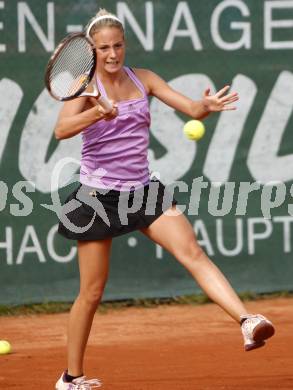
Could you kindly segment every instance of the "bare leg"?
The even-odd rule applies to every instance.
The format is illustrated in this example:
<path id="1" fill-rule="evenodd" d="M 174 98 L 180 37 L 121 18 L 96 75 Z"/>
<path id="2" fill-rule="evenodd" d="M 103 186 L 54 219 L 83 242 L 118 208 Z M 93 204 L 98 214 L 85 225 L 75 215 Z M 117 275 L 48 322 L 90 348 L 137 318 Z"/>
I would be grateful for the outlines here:
<path id="1" fill-rule="evenodd" d="M 167 250 L 188 270 L 208 296 L 238 322 L 240 322 L 240 316 L 248 313 L 243 304 L 225 277 L 212 261 L 207 256 L 198 244 L 192 226 L 183 214 L 177 216 L 178 212 L 174 207 L 168 211 L 168 215 L 162 215 L 147 228 L 141 230 L 144 234 Z"/>
<path id="2" fill-rule="evenodd" d="M 79 269 L 80 271 L 80 292 L 71 309 L 68 326 L 68 371 L 69 375 L 76 376 L 83 374 L 83 362 L 85 350 L 94 315 L 102 296 L 107 279 L 109 266 L 109 258 L 111 246 L 111 239 L 106 240 L 78 242 Z"/>

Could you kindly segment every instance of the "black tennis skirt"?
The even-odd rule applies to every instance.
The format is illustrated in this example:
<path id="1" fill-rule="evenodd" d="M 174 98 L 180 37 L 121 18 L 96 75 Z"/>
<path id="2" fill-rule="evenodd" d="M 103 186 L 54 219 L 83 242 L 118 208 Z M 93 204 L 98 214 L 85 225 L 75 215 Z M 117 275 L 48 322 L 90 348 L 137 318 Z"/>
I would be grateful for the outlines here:
<path id="1" fill-rule="evenodd" d="M 163 184 L 158 180 L 151 180 L 149 184 L 136 190 L 122 191 L 97 189 L 81 184 L 70 194 L 63 205 L 59 225 L 58 232 L 63 236 L 69 239 L 85 241 L 109 238 L 121 235 L 150 226 L 155 220 L 172 206 L 178 204 L 173 196 Z"/>

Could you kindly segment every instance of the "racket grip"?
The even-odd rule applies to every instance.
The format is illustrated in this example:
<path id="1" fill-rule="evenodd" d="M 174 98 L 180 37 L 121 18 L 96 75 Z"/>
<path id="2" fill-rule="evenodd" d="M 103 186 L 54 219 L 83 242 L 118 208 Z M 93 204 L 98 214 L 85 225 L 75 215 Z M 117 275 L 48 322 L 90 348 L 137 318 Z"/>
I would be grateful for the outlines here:
<path id="1" fill-rule="evenodd" d="M 100 96 L 97 100 L 100 105 L 102 106 L 106 113 L 108 113 L 112 111 L 113 107 L 111 103 L 110 103 L 108 99 L 107 99 L 102 96 Z"/>

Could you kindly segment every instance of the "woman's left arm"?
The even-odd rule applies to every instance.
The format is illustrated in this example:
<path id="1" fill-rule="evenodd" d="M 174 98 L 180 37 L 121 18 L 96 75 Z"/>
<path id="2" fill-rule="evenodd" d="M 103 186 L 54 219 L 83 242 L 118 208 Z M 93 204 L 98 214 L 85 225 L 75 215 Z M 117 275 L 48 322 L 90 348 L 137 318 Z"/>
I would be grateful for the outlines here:
<path id="1" fill-rule="evenodd" d="M 147 90 L 148 94 L 156 97 L 173 108 L 195 119 L 203 119 L 212 112 L 215 112 L 231 110 L 235 110 L 237 108 L 232 104 L 239 99 L 237 93 L 235 92 L 228 93 L 230 86 L 226 86 L 213 95 L 210 94 L 210 88 L 206 89 L 201 100 L 195 101 L 185 96 L 172 88 L 161 78 L 156 74 L 148 70 L 140 69 L 136 72 L 143 82 Z"/>

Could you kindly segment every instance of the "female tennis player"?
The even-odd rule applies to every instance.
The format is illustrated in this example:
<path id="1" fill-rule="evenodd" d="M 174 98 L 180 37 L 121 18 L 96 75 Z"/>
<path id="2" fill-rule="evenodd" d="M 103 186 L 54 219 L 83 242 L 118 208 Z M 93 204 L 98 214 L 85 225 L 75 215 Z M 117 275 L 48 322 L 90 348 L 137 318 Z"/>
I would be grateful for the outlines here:
<path id="1" fill-rule="evenodd" d="M 92 39 L 96 48 L 97 62 L 95 81 L 103 96 L 114 102 L 112 111 L 107 113 L 96 102 L 92 97 L 81 97 L 64 103 L 56 124 L 55 133 L 57 140 L 66 139 L 82 133 L 83 143 L 80 176 L 80 186 L 68 197 L 68 201 L 84 199 L 80 207 L 66 214 L 70 222 L 80 228 L 88 225 L 88 229 L 70 229 L 64 221 L 59 223 L 59 232 L 69 239 L 77 240 L 80 276 L 80 292 L 71 309 L 68 328 L 68 356 L 67 367 L 56 384 L 56 390 L 90 389 L 102 386 L 98 379 L 89 380 L 84 376 L 83 363 L 85 350 L 94 315 L 102 296 L 108 275 L 110 251 L 113 237 L 133 231 L 138 230 L 168 251 L 188 270 L 207 295 L 222 308 L 240 325 L 244 339 L 245 350 L 251 350 L 264 345 L 266 339 L 274 335 L 274 326 L 264 317 L 257 314 L 249 314 L 225 277 L 207 256 L 198 244 L 193 228 L 186 217 L 176 209 L 176 200 L 172 198 L 165 202 L 167 192 L 163 184 L 156 180 L 151 180 L 148 168 L 147 154 L 150 119 L 148 96 L 154 96 L 171 107 L 193 118 L 202 119 L 211 113 L 235 109 L 234 102 L 238 101 L 238 95 L 226 86 L 212 96 L 207 88 L 200 101 L 194 101 L 175 91 L 163 80 L 150 70 L 126 67 L 124 63 L 125 53 L 125 43 L 123 26 L 117 17 L 103 9 L 90 21 L 87 27 L 88 36 Z M 126 223 L 120 218 L 123 205 L 131 210 Z M 131 208 L 136 199 L 140 199 L 139 207 Z M 101 210 L 96 210 L 91 201 L 95 201 Z"/>

